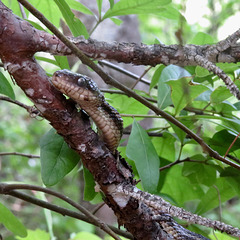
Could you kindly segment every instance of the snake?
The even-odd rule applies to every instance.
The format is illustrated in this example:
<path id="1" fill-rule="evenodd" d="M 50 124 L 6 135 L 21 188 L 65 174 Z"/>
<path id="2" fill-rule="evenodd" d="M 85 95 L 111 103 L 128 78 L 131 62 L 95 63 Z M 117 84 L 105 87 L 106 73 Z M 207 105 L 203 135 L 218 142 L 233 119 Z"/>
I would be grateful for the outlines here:
<path id="1" fill-rule="evenodd" d="M 92 119 L 96 125 L 98 129 L 98 134 L 110 151 L 115 152 L 118 146 L 122 136 L 123 130 L 123 121 L 118 111 L 107 102 L 96 84 L 92 79 L 87 76 L 78 73 L 74 73 L 66 69 L 55 71 L 52 77 L 51 81 L 54 87 L 77 103 L 81 109 L 85 111 Z"/>

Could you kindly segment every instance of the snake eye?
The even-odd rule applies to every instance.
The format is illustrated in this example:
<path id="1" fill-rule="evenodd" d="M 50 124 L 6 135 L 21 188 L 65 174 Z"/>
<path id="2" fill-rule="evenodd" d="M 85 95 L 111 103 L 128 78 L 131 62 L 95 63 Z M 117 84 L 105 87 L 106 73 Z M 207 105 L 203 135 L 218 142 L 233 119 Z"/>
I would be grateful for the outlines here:
<path id="1" fill-rule="evenodd" d="M 86 85 L 86 79 L 83 77 L 79 77 L 77 81 L 77 85 L 82 87 Z"/>

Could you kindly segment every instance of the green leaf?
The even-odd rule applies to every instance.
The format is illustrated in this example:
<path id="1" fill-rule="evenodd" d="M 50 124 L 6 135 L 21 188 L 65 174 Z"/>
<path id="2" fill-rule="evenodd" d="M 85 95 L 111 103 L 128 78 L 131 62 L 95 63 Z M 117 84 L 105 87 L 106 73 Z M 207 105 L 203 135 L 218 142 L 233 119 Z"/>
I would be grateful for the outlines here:
<path id="1" fill-rule="evenodd" d="M 164 132 L 162 137 L 156 137 L 152 139 L 152 141 L 154 145 L 156 150 L 159 157 L 167 159 L 172 162 L 174 161 L 176 156 L 174 155 L 176 154 L 175 149 L 175 145 L 176 139 L 172 134 L 168 132 Z"/>
<path id="2" fill-rule="evenodd" d="M 220 86 L 214 90 L 211 95 L 211 102 L 214 103 L 218 104 L 219 103 L 227 99 L 232 96 L 232 95 L 229 90 L 230 89 L 228 89 L 224 86 Z"/>
<path id="3" fill-rule="evenodd" d="M 161 109 L 163 109 L 172 104 L 171 93 L 171 88 L 166 83 L 166 81 L 178 78 L 180 73 L 177 71 L 180 71 L 180 68 L 176 66 L 172 65 L 168 65 L 170 66 L 164 68 L 161 73 L 160 77 L 158 81 L 158 107 Z"/>
<path id="4" fill-rule="evenodd" d="M 42 31 L 46 31 L 40 24 L 30 20 L 27 20 L 33 27 L 37 29 Z"/>
<path id="5" fill-rule="evenodd" d="M 121 25 L 123 21 L 121 19 L 114 17 L 116 18 L 113 17 L 109 19 L 111 20 L 118 26 L 120 26 Z"/>
<path id="6" fill-rule="evenodd" d="M 85 239 L 90 240 L 101 240 L 101 238 L 96 235 L 92 233 L 82 231 L 82 232 L 77 233 L 74 237 L 75 238 L 71 238 L 71 240 L 87 240 Z"/>
<path id="7" fill-rule="evenodd" d="M 217 63 L 216 65 L 220 68 L 226 73 L 232 74 L 233 76 L 234 72 L 234 71 L 238 70 L 240 66 L 239 62 L 238 64 L 234 63 Z M 236 81 L 235 84 L 238 85 L 238 82 L 240 81 Z"/>
<path id="8" fill-rule="evenodd" d="M 149 110 L 148 108 L 139 102 L 136 102 L 136 100 L 132 98 L 130 98 L 124 95 L 114 94 L 105 93 L 104 95 L 107 101 L 115 108 L 121 113 L 134 115 L 135 114 L 147 114 Z M 123 119 L 124 127 L 128 126 L 133 123 L 133 118 L 131 117 L 123 117 Z"/>
<path id="9" fill-rule="evenodd" d="M 203 92 L 209 89 L 205 86 L 200 84 L 194 83 L 190 80 L 192 79 L 188 77 L 185 78 L 182 78 L 178 80 L 172 81 L 168 81 L 167 83 L 171 86 L 172 92 L 172 100 L 175 107 L 175 113 L 176 115 L 180 113 L 181 110 L 189 104 L 191 104 L 192 101 Z"/>
<path id="10" fill-rule="evenodd" d="M 211 186 L 215 183 L 216 179 L 216 170 L 213 166 L 209 165 L 206 165 L 202 163 L 186 162 L 185 161 L 184 165 L 182 173 L 183 173 L 183 176 L 188 177 L 192 184 L 203 184 L 207 186 Z M 205 160 L 203 156 L 201 155 L 199 156 L 193 156 L 189 158 L 192 160 L 200 160 L 204 161 Z"/>
<path id="11" fill-rule="evenodd" d="M 159 178 L 159 169 L 160 163 L 159 158 L 155 149 L 149 137 L 144 129 L 134 120 L 132 129 L 127 147 L 126 152 L 127 157 L 134 161 L 140 177 L 142 185 L 145 191 L 153 193 L 157 191 L 158 182 Z"/>
<path id="12" fill-rule="evenodd" d="M 210 88 L 209 90 L 205 91 L 202 93 L 196 98 L 195 97 L 195 101 L 202 101 L 209 102 L 210 100 L 210 98 L 212 91 Z"/>
<path id="13" fill-rule="evenodd" d="M 28 230 L 28 236 L 23 238 L 19 237 L 15 237 L 19 240 L 50 240 L 50 234 L 42 230 L 38 229 L 34 230 Z"/>
<path id="14" fill-rule="evenodd" d="M 71 8 L 76 10 L 85 14 L 92 15 L 94 15 L 94 13 L 88 8 L 84 5 L 78 1 L 74 0 L 66 0 L 68 4 L 70 7 Z"/>
<path id="15" fill-rule="evenodd" d="M 166 177 L 164 185 L 161 191 L 162 194 L 166 194 L 172 197 L 177 204 L 178 206 L 183 207 L 186 202 L 197 199 L 201 198 L 204 194 L 203 190 L 202 189 L 199 185 L 194 185 L 194 187 L 186 177 L 182 176 L 182 166 L 178 165 L 173 166 L 175 167 L 170 168 L 168 173 Z"/>
<path id="16" fill-rule="evenodd" d="M 169 19 L 175 20 L 179 20 L 179 19 L 181 16 L 180 12 L 176 9 L 170 6 L 166 6 L 168 7 L 165 7 L 164 11 L 159 14 L 159 16 L 162 17 Z M 158 14 L 159 13 L 156 13 L 154 14 Z"/>
<path id="17" fill-rule="evenodd" d="M 217 151 L 220 155 L 224 155 L 231 144 L 234 140 L 236 136 L 236 135 L 231 134 L 230 132 L 224 129 L 214 134 L 214 135 L 210 140 L 209 138 L 209 143 L 210 147 Z M 230 152 L 232 152 L 238 149 L 239 149 L 240 143 L 240 139 L 238 138 L 232 147 L 231 146 Z"/>
<path id="18" fill-rule="evenodd" d="M 44 0 L 44 5 L 42 0 L 29 0 L 29 3 L 30 1 L 32 5 L 42 13 L 43 13 L 46 18 L 53 24 L 58 28 L 60 25 L 60 21 L 61 13 L 58 8 L 53 2 L 52 0 Z"/>
<path id="19" fill-rule="evenodd" d="M 73 35 L 74 36 L 76 37 L 82 35 L 87 39 L 89 36 L 89 35 L 85 26 L 79 19 L 75 17 L 75 16 L 68 5 L 65 0 L 54 0 L 61 12 Z"/>
<path id="20" fill-rule="evenodd" d="M 57 61 L 50 58 L 39 56 L 35 56 L 35 57 L 37 60 L 52 64 L 56 66 L 59 66 L 57 62 L 55 62 Z"/>
<path id="21" fill-rule="evenodd" d="M 202 32 L 198 32 L 195 36 L 190 43 L 193 44 L 197 45 L 212 44 L 214 43 L 214 40 L 212 36 L 208 34 Z"/>
<path id="22" fill-rule="evenodd" d="M 69 63 L 68 62 L 68 58 L 65 56 L 54 56 L 55 60 L 56 60 L 57 64 L 60 68 L 61 69 L 70 69 Z"/>
<path id="23" fill-rule="evenodd" d="M 210 239 L 225 240 L 236 240 L 236 237 L 232 237 L 228 234 L 219 232 L 219 231 L 214 230 L 214 233 L 212 233 L 208 236 Z"/>
<path id="24" fill-rule="evenodd" d="M 98 7 L 98 12 L 101 19 L 101 15 L 102 13 L 101 14 L 102 10 L 102 0 L 96 0 Z"/>
<path id="25" fill-rule="evenodd" d="M 157 85 L 158 82 L 162 72 L 165 67 L 162 63 L 159 67 L 158 66 L 154 73 L 150 84 L 150 90 Z"/>
<path id="26" fill-rule="evenodd" d="M 83 166 L 84 180 L 85 183 L 84 188 L 84 200 L 86 201 L 90 201 L 98 194 L 96 193 L 94 188 L 96 184 L 92 175 L 89 171 L 89 170 L 84 167 Z"/>
<path id="27" fill-rule="evenodd" d="M 22 13 L 20 9 L 19 4 L 17 1 L 3 0 L 2 1 L 4 5 L 5 5 L 10 9 L 12 10 L 10 11 L 14 11 L 12 12 L 20 17 L 22 17 Z M 24 10 L 25 12 L 25 9 Z"/>
<path id="28" fill-rule="evenodd" d="M 235 117 L 232 114 L 232 112 L 237 110 L 237 108 L 231 103 L 227 101 L 225 101 L 220 103 L 214 104 L 213 104 L 215 111 L 221 114 L 222 115 L 227 116 L 233 118 L 231 117 Z"/>
<path id="29" fill-rule="evenodd" d="M 200 78 L 205 77 L 211 74 L 208 70 L 202 67 L 198 66 L 195 68 L 195 72 L 197 77 L 202 77 Z"/>
<path id="30" fill-rule="evenodd" d="M 197 118 L 198 120 L 203 119 L 207 120 L 207 121 L 218 125 L 225 129 L 227 129 L 231 131 L 236 134 L 238 134 L 240 131 L 240 120 L 236 118 L 229 118 L 220 116 L 212 115 L 198 115 Z M 184 116 L 183 118 L 186 120 L 192 121 L 193 120 L 193 116 Z M 181 117 L 177 117 L 180 119 L 181 119 Z M 217 120 L 222 120 L 220 121 L 215 121 Z M 196 119 L 196 115 L 194 118 Z"/>
<path id="31" fill-rule="evenodd" d="M 115 3 L 114 4 L 114 0 L 109 0 L 110 6 L 111 10 L 112 9 Z"/>
<path id="32" fill-rule="evenodd" d="M 13 100 L 15 100 L 15 95 L 13 90 L 10 84 L 4 75 L 0 72 L 0 94 L 3 94 L 9 97 Z"/>
<path id="33" fill-rule="evenodd" d="M 45 185 L 49 186 L 53 185 L 57 183 L 76 166 L 79 161 L 79 155 L 71 149 L 70 149 L 61 136 L 57 134 L 55 129 L 51 129 L 41 138 L 40 143 L 40 149 L 41 169 L 42 179 Z"/>
<path id="34" fill-rule="evenodd" d="M 17 217 L 14 216 L 12 212 L 1 203 L 0 204 L 0 223 L 1 223 L 10 231 L 14 234 L 19 236 L 23 237 L 27 236 L 27 231 L 23 224 L 19 221 Z"/>
<path id="35" fill-rule="evenodd" d="M 191 75 L 188 71 L 181 67 L 174 65 L 170 65 L 166 67 L 165 67 L 163 71 L 162 72 L 162 76 L 165 82 L 169 80 L 177 80 L 184 77 L 190 77 Z"/>
<path id="36" fill-rule="evenodd" d="M 187 136 L 186 132 L 181 129 L 174 124 L 170 122 L 169 123 L 173 129 L 177 136 L 179 141 L 183 144 L 185 140 L 186 134 Z M 180 120 L 178 119 L 181 123 L 189 128 L 191 128 L 194 123 L 195 123 L 196 119 L 191 119 L 191 121 L 186 120 L 182 119 Z"/>
<path id="37" fill-rule="evenodd" d="M 103 17 L 103 19 L 109 18 L 110 17 L 123 15 L 136 14 L 144 14 L 153 13 L 162 14 L 165 10 L 166 9 L 162 6 L 165 6 L 171 2 L 171 0 L 151 0 L 153 1 L 145 0 L 120 0 L 120 1 L 116 3 L 113 7 L 113 8 L 108 10 Z"/>
<path id="38" fill-rule="evenodd" d="M 230 199 L 235 196 L 236 193 L 231 184 L 227 182 L 225 178 L 219 178 L 214 185 L 216 187 L 210 187 L 208 191 L 204 194 L 203 194 L 200 202 L 198 206 L 197 207 L 196 213 L 200 215 L 214 208 L 219 206 L 219 196 L 221 199 L 221 203 L 222 203 Z"/>

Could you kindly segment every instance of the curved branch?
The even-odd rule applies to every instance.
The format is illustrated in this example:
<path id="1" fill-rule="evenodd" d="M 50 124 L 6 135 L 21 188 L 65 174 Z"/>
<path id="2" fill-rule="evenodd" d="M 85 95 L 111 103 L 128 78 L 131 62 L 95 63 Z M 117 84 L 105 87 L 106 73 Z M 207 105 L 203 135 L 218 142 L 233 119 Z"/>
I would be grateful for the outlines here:
<path id="1" fill-rule="evenodd" d="M 34 106 L 29 106 L 20 102 L 21 101 L 14 100 L 8 97 L 4 96 L 0 96 L 0 100 L 6 101 L 17 105 L 25 109 L 29 112 L 31 117 L 40 116 L 41 116 L 41 114 L 39 110 Z"/>
<path id="2" fill-rule="evenodd" d="M 90 212 L 79 204 L 75 202 L 69 198 L 62 194 L 55 191 L 54 190 L 38 186 L 25 184 L 7 184 L 4 183 L 0 184 L 0 194 L 4 194 L 9 193 L 13 190 L 19 189 L 32 190 L 43 192 L 49 194 L 58 198 L 68 203 L 72 206 L 79 210 L 81 212 L 85 214 L 90 220 L 93 223 L 114 238 L 114 239 L 121 240 L 108 226 Z"/>
<path id="3" fill-rule="evenodd" d="M 52 204 L 50 203 L 31 196 L 27 194 L 14 190 L 10 191 L 12 192 L 6 193 L 5 194 L 5 195 L 9 195 L 23 200 L 25 201 L 33 204 L 50 210 L 58 213 L 64 216 L 67 216 L 84 221 L 88 223 L 90 223 L 98 227 L 96 224 L 96 223 L 91 222 L 88 217 L 84 215 L 65 208 L 57 206 L 58 205 Z M 108 226 L 109 228 L 117 234 L 124 237 L 129 239 L 133 239 L 132 235 L 131 234 L 117 228 L 113 226 L 109 225 Z"/>

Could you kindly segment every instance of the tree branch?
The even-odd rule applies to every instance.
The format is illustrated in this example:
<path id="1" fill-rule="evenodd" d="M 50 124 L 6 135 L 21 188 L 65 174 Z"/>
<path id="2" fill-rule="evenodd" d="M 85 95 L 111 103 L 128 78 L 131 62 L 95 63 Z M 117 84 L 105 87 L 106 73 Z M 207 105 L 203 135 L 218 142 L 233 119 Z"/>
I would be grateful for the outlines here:
<path id="1" fill-rule="evenodd" d="M 96 223 L 91 222 L 88 217 L 84 215 L 65 208 L 57 206 L 57 205 L 35 198 L 29 195 L 15 190 L 11 190 L 11 191 L 7 193 L 3 193 L 3 194 L 8 195 L 21 199 L 25 201 L 33 204 L 50 210 L 58 213 L 64 216 L 67 216 L 84 221 L 92 224 L 98 227 L 96 224 Z M 109 228 L 117 234 L 124 237 L 129 239 L 133 239 L 132 235 L 128 233 L 110 225 L 108 225 Z"/>
<path id="2" fill-rule="evenodd" d="M 15 155 L 24 157 L 29 158 L 40 158 L 40 156 L 38 155 L 27 154 L 16 152 L 0 152 L 0 156 Z"/>
<path id="3" fill-rule="evenodd" d="M 93 223 L 111 236 L 115 239 L 117 240 L 121 240 L 108 226 L 90 212 L 79 204 L 75 202 L 68 197 L 51 189 L 46 188 L 38 186 L 25 184 L 7 184 L 4 183 L 0 184 L 0 194 L 7 194 L 14 190 L 18 189 L 33 190 L 43 192 L 49 194 L 58 198 L 66 202 L 84 214 Z"/>
<path id="4" fill-rule="evenodd" d="M 20 102 L 16 100 L 12 100 L 11 98 L 4 96 L 0 96 L 0 100 L 7 101 L 11 103 L 15 104 L 25 109 L 29 112 L 31 117 L 41 116 L 41 114 L 38 109 L 37 110 L 35 106 L 29 106 Z"/>

